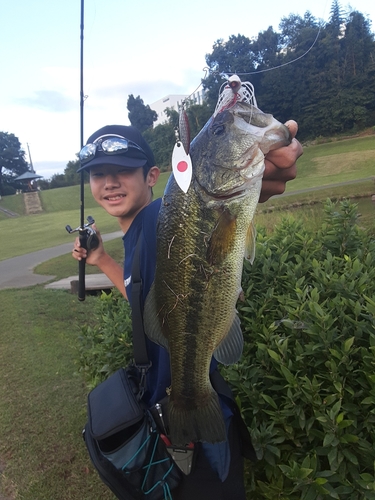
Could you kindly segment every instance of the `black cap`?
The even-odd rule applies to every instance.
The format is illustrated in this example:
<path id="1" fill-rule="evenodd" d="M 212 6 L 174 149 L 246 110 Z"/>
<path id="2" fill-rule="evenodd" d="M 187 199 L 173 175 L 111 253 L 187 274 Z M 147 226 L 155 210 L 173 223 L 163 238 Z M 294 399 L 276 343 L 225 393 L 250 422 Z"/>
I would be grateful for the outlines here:
<path id="1" fill-rule="evenodd" d="M 143 151 L 143 152 L 135 148 L 130 148 L 124 153 L 112 155 L 108 155 L 101 151 L 97 151 L 94 158 L 86 163 L 77 170 L 77 172 L 84 170 L 89 171 L 91 167 L 103 164 L 121 166 L 132 168 L 137 168 L 142 167 L 147 164 L 149 168 L 153 167 L 155 164 L 154 156 L 151 149 L 137 128 L 132 126 L 114 125 L 107 125 L 93 133 L 88 139 L 86 144 L 90 144 L 102 136 L 111 135 L 120 136 L 137 144 Z"/>

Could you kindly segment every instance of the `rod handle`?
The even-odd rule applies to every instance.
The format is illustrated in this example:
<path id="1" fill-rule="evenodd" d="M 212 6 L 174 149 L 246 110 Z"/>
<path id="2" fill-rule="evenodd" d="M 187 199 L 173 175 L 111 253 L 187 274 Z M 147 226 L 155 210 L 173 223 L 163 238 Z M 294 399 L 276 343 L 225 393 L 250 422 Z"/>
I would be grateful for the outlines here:
<path id="1" fill-rule="evenodd" d="M 86 259 L 83 259 L 79 261 L 79 271 L 78 294 L 78 300 L 80 301 L 84 301 L 86 296 L 85 289 L 85 271 Z M 82 231 L 79 236 L 80 242 L 81 247 L 86 248 L 87 248 L 87 236 L 86 231 Z"/>

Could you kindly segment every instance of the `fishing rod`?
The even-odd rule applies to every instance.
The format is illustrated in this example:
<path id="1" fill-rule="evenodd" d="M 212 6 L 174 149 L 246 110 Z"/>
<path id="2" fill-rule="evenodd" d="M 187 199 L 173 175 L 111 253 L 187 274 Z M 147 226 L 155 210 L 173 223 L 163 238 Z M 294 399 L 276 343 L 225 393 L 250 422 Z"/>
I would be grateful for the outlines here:
<path id="1" fill-rule="evenodd" d="M 83 80 L 83 55 L 84 27 L 84 0 L 81 0 L 80 36 L 80 150 L 82 149 L 84 140 L 83 136 L 84 132 L 84 103 Z M 82 170 L 80 174 L 80 222 L 79 237 L 81 248 L 87 248 L 87 234 L 84 227 L 84 170 Z M 81 301 L 85 300 L 85 271 L 86 259 L 79 260 L 79 275 L 78 298 Z"/>
<path id="2" fill-rule="evenodd" d="M 65 228 L 70 234 L 78 231 L 79 235 L 80 246 L 90 251 L 98 247 L 99 241 L 95 231 L 91 226 L 95 223 L 94 219 L 90 216 L 87 217 L 87 223 L 85 223 L 84 208 L 84 179 L 85 171 L 83 169 L 80 175 L 80 224 L 77 228 L 73 229 L 67 224 Z M 81 0 L 80 40 L 80 151 L 83 147 L 84 139 L 84 102 L 85 98 L 83 88 L 83 51 L 84 29 L 84 0 Z M 85 300 L 85 271 L 86 259 L 79 260 L 78 300 L 83 301 Z"/>

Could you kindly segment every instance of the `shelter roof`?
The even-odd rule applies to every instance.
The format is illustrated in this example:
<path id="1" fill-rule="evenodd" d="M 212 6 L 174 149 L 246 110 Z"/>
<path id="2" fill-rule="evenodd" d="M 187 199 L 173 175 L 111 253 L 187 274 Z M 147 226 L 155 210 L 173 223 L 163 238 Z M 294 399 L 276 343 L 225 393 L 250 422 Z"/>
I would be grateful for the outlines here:
<path id="1" fill-rule="evenodd" d="M 27 171 L 13 180 L 18 181 L 27 180 L 27 181 L 39 178 L 42 178 L 43 176 L 38 175 L 34 172 Z"/>

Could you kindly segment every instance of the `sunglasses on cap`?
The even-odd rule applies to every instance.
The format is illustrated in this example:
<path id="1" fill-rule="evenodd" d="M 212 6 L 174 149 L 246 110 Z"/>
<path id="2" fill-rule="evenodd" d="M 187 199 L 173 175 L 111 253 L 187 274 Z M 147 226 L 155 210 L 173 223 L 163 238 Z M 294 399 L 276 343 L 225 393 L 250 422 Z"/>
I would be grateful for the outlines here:
<path id="1" fill-rule="evenodd" d="M 136 149 L 142 153 L 147 159 L 147 155 L 141 147 L 132 141 L 125 138 L 119 135 L 114 134 L 104 135 L 94 140 L 93 143 L 86 144 L 81 150 L 79 154 L 79 159 L 82 166 L 94 159 L 97 151 L 103 152 L 108 155 L 120 155 L 126 153 L 130 149 Z"/>

